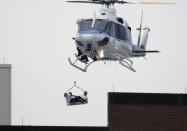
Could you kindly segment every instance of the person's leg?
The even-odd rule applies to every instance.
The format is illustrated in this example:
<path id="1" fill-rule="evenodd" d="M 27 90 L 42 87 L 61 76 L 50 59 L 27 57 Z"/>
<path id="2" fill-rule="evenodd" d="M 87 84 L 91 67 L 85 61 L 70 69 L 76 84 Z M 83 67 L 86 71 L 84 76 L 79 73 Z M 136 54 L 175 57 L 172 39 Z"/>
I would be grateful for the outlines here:
<path id="1" fill-rule="evenodd" d="M 76 98 L 71 98 L 70 101 L 71 104 L 76 102 Z"/>
<path id="2" fill-rule="evenodd" d="M 78 102 L 85 102 L 85 99 L 81 98 L 83 97 L 77 96 L 77 98 L 76 98 Z"/>

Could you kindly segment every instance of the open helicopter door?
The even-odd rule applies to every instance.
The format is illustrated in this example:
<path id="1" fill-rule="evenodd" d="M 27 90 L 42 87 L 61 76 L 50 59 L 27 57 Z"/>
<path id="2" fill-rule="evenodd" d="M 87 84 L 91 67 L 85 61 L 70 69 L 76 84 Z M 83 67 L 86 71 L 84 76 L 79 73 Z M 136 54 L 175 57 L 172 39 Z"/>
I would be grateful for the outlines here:
<path id="1" fill-rule="evenodd" d="M 87 93 L 88 95 L 87 91 L 86 91 L 82 88 L 78 87 L 76 84 L 76 83 L 75 81 L 73 87 L 69 88 L 64 94 L 65 99 L 67 103 L 67 105 L 78 105 L 87 104 L 88 102 Z M 83 95 L 77 95 L 71 94 L 73 93 L 69 91 L 73 89 L 74 88 L 76 88 L 82 91 L 83 93 Z"/>

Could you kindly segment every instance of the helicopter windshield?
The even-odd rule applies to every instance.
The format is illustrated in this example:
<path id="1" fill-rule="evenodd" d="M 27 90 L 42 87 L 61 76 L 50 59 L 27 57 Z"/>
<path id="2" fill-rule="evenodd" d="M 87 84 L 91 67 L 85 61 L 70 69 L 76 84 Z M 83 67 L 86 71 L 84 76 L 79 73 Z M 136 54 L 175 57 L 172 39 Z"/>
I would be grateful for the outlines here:
<path id="1" fill-rule="evenodd" d="M 107 25 L 109 21 L 107 20 L 100 19 L 96 19 L 94 25 L 94 27 L 93 27 L 95 30 L 104 31 L 106 30 Z"/>
<path id="2" fill-rule="evenodd" d="M 95 21 L 92 19 L 85 19 L 80 21 L 79 20 L 78 25 L 79 27 L 78 32 L 90 31 L 94 31 L 105 32 L 107 26 L 109 22 L 108 20 L 98 19 L 95 20 Z"/>
<path id="3" fill-rule="evenodd" d="M 82 20 L 78 22 L 78 28 L 79 26 L 78 32 L 86 31 L 90 30 L 93 20 L 94 19 L 84 19 L 86 20 Z"/>
<path id="4" fill-rule="evenodd" d="M 104 19 L 94 19 L 96 20 L 90 19 L 85 19 L 78 21 L 78 25 L 79 29 L 78 30 L 79 33 L 83 33 L 87 31 L 91 32 L 95 32 L 104 33 L 110 36 L 112 36 L 120 40 L 122 40 L 131 41 L 130 34 L 130 30 L 122 25 L 118 23 Z"/>

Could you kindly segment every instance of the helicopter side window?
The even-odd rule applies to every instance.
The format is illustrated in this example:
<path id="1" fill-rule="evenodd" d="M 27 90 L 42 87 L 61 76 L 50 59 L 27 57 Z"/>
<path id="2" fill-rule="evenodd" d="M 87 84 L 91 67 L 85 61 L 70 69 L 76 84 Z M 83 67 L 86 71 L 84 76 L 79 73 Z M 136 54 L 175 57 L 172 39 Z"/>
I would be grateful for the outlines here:
<path id="1" fill-rule="evenodd" d="M 106 26 L 105 33 L 109 35 L 114 37 L 114 22 L 110 21 L 108 21 Z"/>
<path id="2" fill-rule="evenodd" d="M 120 25 L 116 23 L 115 24 L 115 37 L 119 39 L 120 39 Z"/>
<path id="3" fill-rule="evenodd" d="M 123 19 L 119 17 L 117 17 L 117 21 L 121 23 L 122 25 L 123 23 Z"/>
<path id="4" fill-rule="evenodd" d="M 131 37 L 131 27 L 128 27 L 128 30 L 126 30 L 127 34 L 127 37 L 129 42 L 132 42 Z"/>
<path id="5" fill-rule="evenodd" d="M 115 27 L 115 23 L 113 22 L 111 22 L 110 25 L 110 31 L 109 35 L 110 35 L 114 37 L 115 37 L 114 33 L 115 29 L 114 31 Z"/>
<path id="6" fill-rule="evenodd" d="M 109 22 L 108 22 L 105 32 L 110 35 L 111 28 L 111 24 L 113 23 Z"/>
<path id="7" fill-rule="evenodd" d="M 120 39 L 125 40 L 127 39 L 127 35 L 126 28 L 120 25 Z"/>
<path id="8" fill-rule="evenodd" d="M 127 38 L 127 32 L 125 27 L 119 24 L 115 23 L 115 36 L 117 39 L 126 40 Z"/>

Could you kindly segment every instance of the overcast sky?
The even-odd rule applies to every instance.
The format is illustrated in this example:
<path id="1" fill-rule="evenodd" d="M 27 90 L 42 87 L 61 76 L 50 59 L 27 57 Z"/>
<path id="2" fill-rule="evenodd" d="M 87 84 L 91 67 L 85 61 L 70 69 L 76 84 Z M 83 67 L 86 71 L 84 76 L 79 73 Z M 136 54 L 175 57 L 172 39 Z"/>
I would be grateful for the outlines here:
<path id="1" fill-rule="evenodd" d="M 3 56 L 5 63 L 12 64 L 12 124 L 15 125 L 19 124 L 30 125 L 86 126 L 107 126 L 107 92 L 112 91 L 114 85 L 114 91 L 119 92 L 144 92 L 167 93 L 184 93 L 187 86 L 187 58 L 187 42 L 186 38 L 187 30 L 187 7 L 185 4 L 173 5 L 116 5 L 117 11 L 117 15 L 126 19 L 132 28 L 133 42 L 137 44 L 137 36 L 138 32 L 135 29 L 139 26 L 141 11 L 143 8 L 144 12 L 143 27 L 147 26 L 151 28 L 150 36 L 149 36 L 147 48 L 154 50 L 161 50 L 160 54 L 149 54 L 145 57 L 149 60 L 142 58 L 133 59 L 134 63 L 133 67 L 138 71 L 135 73 L 123 67 L 116 62 L 108 62 L 105 64 L 102 62 L 95 63 L 88 68 L 88 72 L 84 73 L 69 65 L 68 60 L 68 56 L 73 58 L 76 51 L 75 43 L 71 38 L 75 36 L 77 28 L 76 21 L 79 18 L 89 18 L 93 17 L 93 11 L 97 11 L 101 7 L 97 5 L 81 4 L 74 4 L 66 3 L 62 0 L 0 0 L 0 63 L 3 63 Z M 63 94 L 69 88 L 73 85 L 73 81 L 77 81 L 77 85 L 88 91 L 88 100 L 88 105 L 67 107 Z"/>

